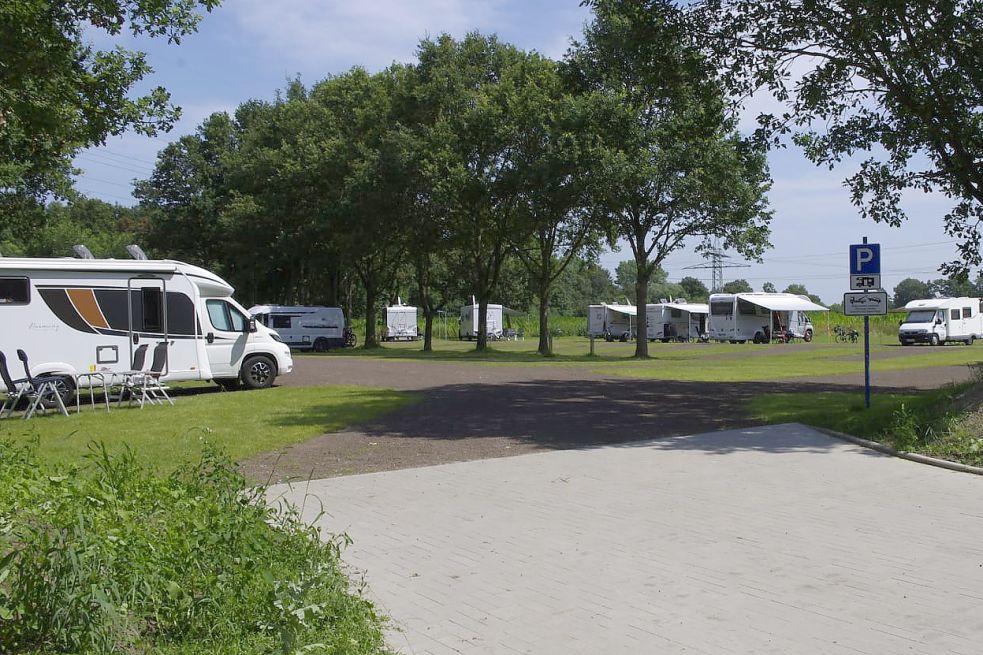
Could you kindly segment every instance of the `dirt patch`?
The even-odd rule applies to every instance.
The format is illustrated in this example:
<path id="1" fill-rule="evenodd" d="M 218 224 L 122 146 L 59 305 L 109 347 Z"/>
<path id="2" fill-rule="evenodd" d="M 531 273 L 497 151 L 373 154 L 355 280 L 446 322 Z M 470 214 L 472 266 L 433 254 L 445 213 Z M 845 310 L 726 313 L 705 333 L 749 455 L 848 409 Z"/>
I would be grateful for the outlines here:
<path id="1" fill-rule="evenodd" d="M 748 399 L 762 393 L 862 389 L 863 375 L 856 375 L 770 383 L 733 383 L 658 381 L 608 377 L 573 367 L 478 366 L 452 363 L 379 360 L 354 357 L 297 358 L 295 372 L 281 379 L 288 386 L 339 383 L 419 391 L 424 399 L 371 422 L 321 436 L 279 452 L 260 455 L 242 463 L 245 474 L 258 481 L 319 478 L 505 456 L 552 449 L 569 449 L 631 442 L 658 437 L 671 437 L 754 425 L 743 409 Z M 968 366 L 875 373 L 874 383 L 879 391 L 910 391 L 929 388 L 970 378 Z"/>

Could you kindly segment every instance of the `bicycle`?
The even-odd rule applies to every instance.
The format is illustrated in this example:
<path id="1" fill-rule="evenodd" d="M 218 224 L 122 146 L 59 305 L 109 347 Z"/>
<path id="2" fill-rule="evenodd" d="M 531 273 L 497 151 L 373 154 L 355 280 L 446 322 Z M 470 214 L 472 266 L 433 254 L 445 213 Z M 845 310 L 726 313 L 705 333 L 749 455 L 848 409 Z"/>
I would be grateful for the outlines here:
<path id="1" fill-rule="evenodd" d="M 855 343 L 859 340 L 859 332 L 855 329 L 848 330 L 841 326 L 838 325 L 833 327 L 833 331 L 835 335 L 835 339 L 837 343 L 844 343 L 848 342 Z"/>

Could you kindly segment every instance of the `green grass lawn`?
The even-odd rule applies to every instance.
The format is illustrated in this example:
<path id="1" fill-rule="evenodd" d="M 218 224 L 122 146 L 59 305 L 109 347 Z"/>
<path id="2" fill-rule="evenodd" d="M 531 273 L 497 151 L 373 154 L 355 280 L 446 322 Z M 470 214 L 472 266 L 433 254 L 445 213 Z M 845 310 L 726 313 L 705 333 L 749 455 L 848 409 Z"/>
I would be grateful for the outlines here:
<path id="1" fill-rule="evenodd" d="M 885 444 L 902 451 L 915 452 L 976 466 L 983 466 L 983 431 L 983 411 L 975 407 L 966 410 L 954 407 L 954 400 L 971 385 L 965 384 L 910 395 L 877 393 L 873 395 L 870 409 L 865 409 L 862 396 L 855 392 L 773 393 L 755 397 L 748 404 L 749 414 L 763 423 L 773 424 L 793 422 L 835 430 Z"/>
<path id="2" fill-rule="evenodd" d="M 17 418 L 0 421 L 0 439 L 21 443 L 37 439 L 39 456 L 46 461 L 57 463 L 74 463 L 89 451 L 90 442 L 103 442 L 111 453 L 129 445 L 138 461 L 165 474 L 181 464 L 199 459 L 203 438 L 236 460 L 298 443 L 315 436 L 370 419 L 415 401 L 416 395 L 391 390 L 350 386 L 319 386 L 314 387 L 280 387 L 258 391 L 224 392 L 211 391 L 177 397 L 175 405 L 113 408 L 110 412 L 84 404 L 81 414 L 72 413 L 67 417 L 56 413 L 26 421 Z"/>
<path id="3" fill-rule="evenodd" d="M 379 348 L 334 351 L 324 355 L 300 355 L 319 357 L 366 357 L 398 361 L 407 360 L 513 366 L 563 366 L 583 368 L 594 373 L 641 378 L 689 381 L 762 381 L 851 374 L 863 371 L 863 344 L 803 343 L 761 345 L 745 344 L 666 344 L 655 342 L 649 344 L 650 360 L 633 359 L 634 343 L 595 341 L 595 356 L 589 356 L 589 341 L 581 337 L 554 338 L 554 356 L 546 358 L 536 353 L 536 340 L 494 342 L 487 352 L 476 352 L 474 343 L 451 340 L 434 340 L 434 352 L 424 353 L 420 342 L 388 343 Z M 872 366 L 881 371 L 905 370 L 936 366 L 972 364 L 983 361 L 983 346 L 902 347 L 886 336 L 871 343 Z"/>

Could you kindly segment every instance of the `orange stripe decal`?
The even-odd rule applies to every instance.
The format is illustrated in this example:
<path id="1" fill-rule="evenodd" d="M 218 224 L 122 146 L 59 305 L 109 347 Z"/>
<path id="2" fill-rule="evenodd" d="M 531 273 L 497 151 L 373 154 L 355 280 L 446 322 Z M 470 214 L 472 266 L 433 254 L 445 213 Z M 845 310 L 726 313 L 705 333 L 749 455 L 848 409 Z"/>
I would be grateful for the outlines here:
<path id="1" fill-rule="evenodd" d="M 92 289 L 66 289 L 69 297 L 79 313 L 92 327 L 99 328 L 109 328 L 108 322 L 101 311 Z"/>

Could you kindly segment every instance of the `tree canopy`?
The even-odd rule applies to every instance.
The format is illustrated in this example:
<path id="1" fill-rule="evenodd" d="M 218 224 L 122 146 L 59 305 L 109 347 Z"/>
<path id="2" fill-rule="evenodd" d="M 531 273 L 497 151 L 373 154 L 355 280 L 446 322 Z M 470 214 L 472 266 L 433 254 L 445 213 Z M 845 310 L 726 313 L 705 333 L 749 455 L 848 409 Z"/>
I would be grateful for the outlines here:
<path id="1" fill-rule="evenodd" d="M 196 11 L 199 7 L 209 12 L 220 0 L 64 0 L 56 3 L 42 0 L 5 0 L 0 6 L 0 192 L 3 196 L 22 195 L 39 198 L 48 193 L 68 193 L 71 158 L 83 148 L 104 143 L 105 138 L 132 128 L 149 136 L 170 128 L 180 111 L 169 104 L 169 94 L 160 86 L 134 98 L 131 93 L 137 83 L 153 71 L 144 53 L 122 49 L 96 50 L 86 39 L 95 30 L 114 36 L 126 29 L 135 34 L 163 37 L 172 43 L 196 29 L 201 17 Z"/>
<path id="2" fill-rule="evenodd" d="M 943 270 L 960 274 L 981 263 L 980 222 L 983 217 L 983 90 L 983 3 L 978 0 L 935 0 L 856 2 L 849 0 L 818 2 L 806 0 L 704 0 L 695 10 L 706 29 L 704 33 L 728 75 L 729 82 L 746 96 L 764 87 L 788 107 L 782 115 L 761 115 L 762 134 L 776 141 L 789 132 L 814 163 L 832 168 L 866 152 L 858 171 L 846 178 L 854 203 L 866 217 L 898 227 L 906 218 L 903 203 L 905 191 L 937 192 L 953 200 L 954 206 L 944 218 L 946 231 L 959 240 L 960 260 L 944 264 Z"/>

